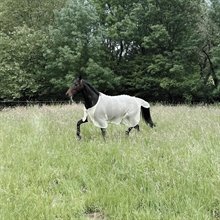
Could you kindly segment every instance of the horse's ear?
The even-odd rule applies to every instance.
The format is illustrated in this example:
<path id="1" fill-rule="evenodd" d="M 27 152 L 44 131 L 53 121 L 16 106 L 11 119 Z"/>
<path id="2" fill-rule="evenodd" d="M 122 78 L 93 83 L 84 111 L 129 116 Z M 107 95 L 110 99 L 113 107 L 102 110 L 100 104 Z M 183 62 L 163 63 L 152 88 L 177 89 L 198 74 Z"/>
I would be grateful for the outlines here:
<path id="1" fill-rule="evenodd" d="M 82 76 L 80 74 L 79 79 L 79 83 L 82 84 Z"/>

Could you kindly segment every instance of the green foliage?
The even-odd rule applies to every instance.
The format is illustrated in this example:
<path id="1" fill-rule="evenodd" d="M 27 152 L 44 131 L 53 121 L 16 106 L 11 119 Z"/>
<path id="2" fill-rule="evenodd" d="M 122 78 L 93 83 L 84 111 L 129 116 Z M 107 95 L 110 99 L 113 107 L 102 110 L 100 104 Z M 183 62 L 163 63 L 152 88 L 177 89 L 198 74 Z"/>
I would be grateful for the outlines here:
<path id="1" fill-rule="evenodd" d="M 208 101 L 219 100 L 220 89 L 219 85 L 220 73 L 219 59 L 220 55 L 219 44 L 219 1 L 212 0 L 210 4 L 202 0 L 141 0 L 115 1 L 93 0 L 87 1 L 79 0 L 60 0 L 55 3 L 51 1 L 22 0 L 18 2 L 14 0 L 2 0 L 0 4 L 0 35 L 1 39 L 0 46 L 3 52 L 0 56 L 1 99 L 18 99 L 45 98 L 47 94 L 49 99 L 54 97 L 61 98 L 74 78 L 80 74 L 101 91 L 111 94 L 127 93 L 140 96 L 155 101 L 176 101 L 187 102 L 195 100 Z"/>
<path id="2" fill-rule="evenodd" d="M 111 90 L 115 90 L 114 89 L 117 84 L 119 87 L 119 82 L 120 78 L 119 77 L 112 79 L 112 78 L 114 75 L 111 69 L 107 68 L 104 68 L 93 60 L 91 59 L 90 58 L 87 64 L 87 67 L 84 72 L 87 76 L 88 80 L 91 82 L 93 82 L 93 86 L 100 89 L 103 93 L 104 92 Z"/>
<path id="3" fill-rule="evenodd" d="M 64 84 L 69 85 L 74 78 L 82 74 L 84 78 L 90 79 L 95 82 L 107 81 L 114 76 L 113 72 L 108 67 L 102 66 L 102 61 L 101 63 L 103 53 L 102 48 L 102 33 L 99 28 L 98 17 L 95 8 L 88 3 L 83 1 L 71 1 L 60 11 L 56 11 L 55 16 L 55 20 L 56 26 L 51 28 L 50 31 L 51 43 L 45 53 L 45 56 L 47 60 L 47 64 L 46 68 L 48 73 L 51 77 L 51 81 L 54 85 L 54 89 L 63 89 Z M 111 89 L 114 85 L 110 82 L 101 87 L 103 83 L 97 85 L 100 87 L 107 89 Z"/>
<path id="4" fill-rule="evenodd" d="M 28 27 L 36 30 L 37 29 L 47 29 L 49 25 L 53 24 L 54 19 L 53 18 L 53 14 L 55 9 L 58 9 L 63 6 L 66 1 L 67 0 L 58 0 L 54 1 L 48 0 L 18 0 L 20 1 L 12 0 L 1 0 L 0 5 L 0 24 L 1 22 L 0 30 L 5 33 L 9 33 L 14 30 L 15 27 L 22 26 L 24 25 Z"/>
<path id="5" fill-rule="evenodd" d="M 11 36 L 4 34 L 1 35 L 0 44 L 0 50 L 2 51 L 0 55 L 0 64 L 1 62 L 0 75 L 1 80 L 0 83 L 0 98 L 5 99 L 12 99 L 29 98 L 39 96 L 44 94 L 46 92 L 42 88 L 44 79 L 42 75 L 44 68 L 44 63 L 42 57 L 42 45 L 44 45 L 47 40 L 47 36 L 41 31 L 36 31 L 25 26 L 16 28 L 12 33 L 11 31 Z"/>
<path id="6" fill-rule="evenodd" d="M 142 42 L 143 47 L 149 50 L 156 50 L 160 48 L 166 47 L 167 44 L 168 46 L 170 39 L 171 41 L 170 36 L 168 32 L 164 26 L 162 25 L 153 25 L 155 26 L 151 26 L 151 34 L 149 36 L 145 36 L 143 39 L 143 44 Z"/>
<path id="7" fill-rule="evenodd" d="M 23 99 L 42 98 L 49 93 L 51 85 L 45 74 L 45 59 L 43 56 L 43 49 L 48 43 L 47 29 L 49 25 L 53 23 L 53 12 L 54 8 L 59 8 L 62 4 L 63 1 L 56 1 L 56 3 L 49 1 L 41 1 L 32 0 L 28 1 L 24 0 L 19 1 L 9 0 L 3 0 L 0 4 L 0 48 L 1 52 L 0 57 L 1 68 L 0 69 L 0 79 L 1 77 L 0 86 L 0 99 L 10 100 L 13 99 Z"/>
<path id="8" fill-rule="evenodd" d="M 219 35 L 220 25 L 219 21 L 220 15 L 220 2 L 216 0 L 214 0 L 210 2 L 212 2 L 212 6 L 209 12 L 209 16 L 212 24 L 212 36 L 210 44 L 211 44 L 211 62 L 213 66 L 213 68 L 211 74 L 210 73 L 214 86 L 213 94 L 214 98 L 219 98 L 220 96 L 220 87 L 219 83 L 220 77 L 220 42 Z"/>

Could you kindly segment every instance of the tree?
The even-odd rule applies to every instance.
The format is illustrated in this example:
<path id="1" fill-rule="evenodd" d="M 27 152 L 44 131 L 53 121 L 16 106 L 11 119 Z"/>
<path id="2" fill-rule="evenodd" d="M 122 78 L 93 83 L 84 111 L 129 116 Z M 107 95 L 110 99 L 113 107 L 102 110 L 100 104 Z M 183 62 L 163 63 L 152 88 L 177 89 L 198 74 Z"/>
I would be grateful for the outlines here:
<path id="1" fill-rule="evenodd" d="M 130 73 L 126 83 L 130 86 L 134 87 L 130 89 L 137 92 L 142 96 L 149 97 L 149 91 L 152 91 L 154 98 L 165 100 L 169 98 L 171 101 L 177 98 L 184 99 L 191 99 L 200 83 L 197 62 L 194 49 L 195 43 L 195 39 L 194 30 L 197 26 L 200 9 L 200 1 L 189 1 L 176 0 L 171 2 L 167 0 L 150 1 L 139 1 L 133 5 L 133 7 L 130 13 L 130 18 L 136 26 L 135 30 L 137 34 L 133 34 L 135 41 L 130 40 L 132 43 L 132 47 L 130 55 L 132 59 L 133 68 L 130 68 Z"/>
<path id="2" fill-rule="evenodd" d="M 173 100 L 177 98 L 184 99 L 192 99 L 193 94 L 196 92 L 201 83 L 196 57 L 196 53 L 194 49 L 196 41 L 194 31 L 197 27 L 200 11 L 200 0 L 193 1 L 189 0 L 185 1 L 181 0 L 176 0 L 172 1 L 166 0 L 118 1 L 111 0 L 107 2 L 93 0 L 93 1 L 101 19 L 101 27 L 106 30 L 104 41 L 107 53 L 111 54 L 109 62 L 114 73 L 121 77 L 122 89 L 131 94 L 137 94 L 145 98 L 151 98 L 165 100 L 169 99 Z"/>
<path id="3" fill-rule="evenodd" d="M 75 77 L 81 75 L 102 91 L 111 94 L 127 93 L 133 95 L 137 95 L 148 100 L 177 102 L 190 101 L 197 99 L 218 99 L 220 93 L 219 80 L 220 74 L 219 59 L 220 55 L 219 44 L 219 0 L 212 0 L 211 6 L 203 0 L 117 0 L 111 0 L 107 2 L 103 0 L 70 0 L 64 5 L 65 0 L 53 1 L 22 0 L 18 2 L 14 0 L 1 0 L 0 5 L 0 48 L 3 52 L 0 55 L 1 98 L 34 98 L 41 97 L 45 94 L 63 97 L 67 87 Z"/>
<path id="4" fill-rule="evenodd" d="M 0 46 L 1 51 L 0 60 L 1 65 L 0 70 L 0 89 L 1 91 L 0 98 L 9 100 L 12 99 L 28 99 L 41 97 L 47 93 L 51 85 L 45 78 L 44 70 L 45 68 L 45 59 L 43 56 L 43 49 L 48 43 L 48 26 L 53 23 L 53 12 L 54 8 L 59 8 L 67 0 L 59 0 L 55 2 L 48 0 L 23 0 L 19 1 L 11 0 L 2 0 L 0 3 L 0 39 L 1 37 Z"/>
<path id="5" fill-rule="evenodd" d="M 57 10 L 63 7 L 66 1 L 67 0 L 58 0 L 54 1 L 48 0 L 18 0 L 20 1 L 14 0 L 1 0 L 0 7 L 0 31 L 5 33 L 8 34 L 13 31 L 15 27 L 22 26 L 24 25 L 35 30 L 42 29 L 47 30 L 48 26 L 53 24 L 54 18 L 54 10 L 57 9 Z"/>
<path id="6" fill-rule="evenodd" d="M 50 30 L 51 43 L 45 52 L 45 56 L 47 60 L 47 75 L 50 76 L 50 80 L 53 84 L 55 89 L 60 91 L 72 82 L 73 79 L 81 74 L 85 78 L 93 82 L 94 85 L 105 90 L 113 89 L 114 79 L 114 75 L 110 68 L 103 66 L 102 62 L 102 56 L 106 54 L 102 51 L 102 31 L 99 26 L 99 18 L 95 9 L 89 2 L 72 0 L 61 10 L 55 12 L 55 25 Z"/>
<path id="7" fill-rule="evenodd" d="M 211 56 L 210 56 L 207 58 L 209 61 L 211 72 L 210 77 L 211 75 L 211 80 L 214 88 L 213 91 L 212 96 L 213 94 L 213 99 L 218 100 L 219 100 L 220 94 L 220 82 L 219 84 L 220 78 L 220 41 L 219 37 L 220 33 L 220 1 L 216 0 L 212 0 L 211 3 L 212 3 L 211 6 L 209 13 L 209 17 L 212 23 L 211 28 L 212 26 L 211 32 L 212 36 L 210 44 L 211 44 Z"/>
<path id="8" fill-rule="evenodd" d="M 0 55 L 0 61 L 1 65 L 0 70 L 0 99 L 25 99 L 36 98 L 43 95 L 46 91 L 44 87 L 45 83 L 42 74 L 45 65 L 42 52 L 43 46 L 47 40 L 47 36 L 41 31 L 36 31 L 25 26 L 14 29 L 16 30 L 11 33 L 11 37 L 5 34 L 1 34 L 0 39 L 0 50 L 2 51 Z"/>

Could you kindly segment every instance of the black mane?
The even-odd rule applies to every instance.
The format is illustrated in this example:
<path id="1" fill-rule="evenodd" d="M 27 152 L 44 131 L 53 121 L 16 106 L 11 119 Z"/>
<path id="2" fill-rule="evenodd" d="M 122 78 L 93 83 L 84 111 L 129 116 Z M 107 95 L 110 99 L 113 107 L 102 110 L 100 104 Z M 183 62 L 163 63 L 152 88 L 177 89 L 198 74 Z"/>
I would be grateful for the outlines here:
<path id="1" fill-rule="evenodd" d="M 85 84 L 93 91 L 98 95 L 99 95 L 99 91 L 96 89 L 89 83 L 85 80 L 81 80 L 83 81 L 83 84 Z"/>

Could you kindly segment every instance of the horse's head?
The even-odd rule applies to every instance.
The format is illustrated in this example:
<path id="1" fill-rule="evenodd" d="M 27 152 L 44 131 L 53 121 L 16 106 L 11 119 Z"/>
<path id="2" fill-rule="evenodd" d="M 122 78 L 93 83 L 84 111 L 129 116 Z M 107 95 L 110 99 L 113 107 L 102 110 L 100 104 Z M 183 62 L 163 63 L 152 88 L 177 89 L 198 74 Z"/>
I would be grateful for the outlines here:
<path id="1" fill-rule="evenodd" d="M 76 94 L 82 91 L 84 87 L 83 85 L 83 81 L 81 77 L 81 76 L 75 80 L 71 87 L 67 90 L 66 95 L 70 97 L 71 97 Z"/>

